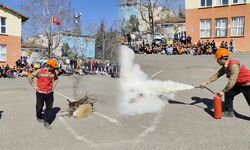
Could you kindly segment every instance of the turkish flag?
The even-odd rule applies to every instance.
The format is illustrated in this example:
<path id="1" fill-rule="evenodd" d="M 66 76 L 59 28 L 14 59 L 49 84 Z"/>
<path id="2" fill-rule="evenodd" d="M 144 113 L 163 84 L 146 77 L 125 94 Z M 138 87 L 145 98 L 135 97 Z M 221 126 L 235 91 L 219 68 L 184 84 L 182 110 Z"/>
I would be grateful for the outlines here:
<path id="1" fill-rule="evenodd" d="M 53 24 L 60 25 L 61 23 L 61 21 L 57 18 L 53 16 L 52 15 L 52 20 Z"/>

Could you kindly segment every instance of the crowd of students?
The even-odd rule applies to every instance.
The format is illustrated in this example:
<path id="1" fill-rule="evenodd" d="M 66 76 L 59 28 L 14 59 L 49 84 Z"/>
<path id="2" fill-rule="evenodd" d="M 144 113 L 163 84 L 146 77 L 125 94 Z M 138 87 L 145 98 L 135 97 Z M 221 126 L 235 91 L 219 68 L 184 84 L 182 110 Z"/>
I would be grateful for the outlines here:
<path id="1" fill-rule="evenodd" d="M 23 77 L 27 77 L 32 70 L 33 68 L 33 66 L 28 64 L 27 59 L 27 57 L 21 57 L 21 59 L 19 59 L 16 61 L 16 65 L 12 67 L 11 68 L 8 64 L 0 66 L 0 78 L 8 78 Z"/>
<path id="2" fill-rule="evenodd" d="M 112 61 L 104 60 L 106 61 L 91 59 L 92 60 L 86 59 L 83 61 L 80 59 L 76 59 L 78 60 L 71 61 L 70 65 L 63 69 L 60 67 L 58 68 L 62 70 L 62 74 L 69 75 L 77 74 L 82 75 L 108 75 L 114 78 L 119 76 L 120 69 L 120 65 L 119 64 Z"/>
<path id="3" fill-rule="evenodd" d="M 175 33 L 174 38 L 173 40 L 158 39 L 154 39 L 150 44 L 147 40 L 143 39 L 142 44 L 136 44 L 136 42 L 128 42 L 126 43 L 129 47 L 133 49 L 135 53 L 142 54 L 156 54 L 177 55 L 187 54 L 196 55 L 210 55 L 215 53 L 218 48 L 222 47 L 227 49 L 231 52 L 234 52 L 234 47 L 232 38 L 229 43 L 226 41 L 222 41 L 220 45 L 216 45 L 215 41 L 213 40 L 200 41 L 200 40 L 196 43 L 192 42 L 192 38 L 190 35 L 186 36 L 186 32 L 178 32 L 180 33 Z"/>
<path id="4" fill-rule="evenodd" d="M 211 40 L 203 41 L 199 41 L 196 43 L 183 43 L 180 41 L 174 41 L 173 44 L 168 44 L 158 41 L 154 40 L 151 44 L 142 44 L 138 46 L 131 46 L 135 53 L 142 54 L 157 54 L 176 55 L 190 54 L 193 55 L 210 55 L 215 53 L 218 48 L 223 47 L 227 49 L 231 52 L 234 52 L 233 45 L 223 41 L 222 42 L 219 46 L 215 44 L 214 40 L 210 41 Z"/>
<path id="5" fill-rule="evenodd" d="M 121 66 L 117 63 L 108 61 L 108 60 L 104 61 L 92 59 L 91 60 L 87 59 L 83 60 L 83 61 L 79 59 L 72 62 L 74 62 L 75 63 L 64 65 L 62 64 L 64 63 L 59 63 L 57 68 L 56 69 L 57 72 L 59 76 L 64 75 L 105 75 L 110 76 L 114 78 L 119 77 L 120 67 Z M 23 57 L 25 58 L 18 59 L 15 66 L 11 67 L 8 64 L 0 66 L 0 78 L 11 78 L 22 77 L 26 77 L 35 70 L 46 65 L 44 62 L 39 62 L 29 63 L 27 62 L 27 58 Z"/>

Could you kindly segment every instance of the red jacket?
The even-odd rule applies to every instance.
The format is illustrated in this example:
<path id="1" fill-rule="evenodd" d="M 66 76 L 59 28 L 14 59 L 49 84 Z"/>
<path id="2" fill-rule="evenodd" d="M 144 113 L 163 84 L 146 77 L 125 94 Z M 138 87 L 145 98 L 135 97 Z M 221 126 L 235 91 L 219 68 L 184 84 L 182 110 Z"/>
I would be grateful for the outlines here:
<path id="1" fill-rule="evenodd" d="M 37 79 L 37 83 L 38 91 L 39 93 L 43 93 L 47 94 L 53 91 L 53 81 L 55 77 L 56 76 L 52 73 L 49 73 L 45 68 L 41 68 L 40 71 L 39 77 Z"/>
<path id="2" fill-rule="evenodd" d="M 244 85 L 245 84 L 250 83 L 250 70 L 247 69 L 245 65 L 240 65 L 240 63 L 240 61 L 232 59 L 229 59 L 229 62 L 227 67 L 227 71 L 226 71 L 227 73 L 227 77 L 230 77 L 229 73 L 231 68 L 231 65 L 236 64 L 237 64 L 241 66 L 240 67 L 240 71 L 238 76 L 237 79 L 236 83 L 240 85 Z"/>

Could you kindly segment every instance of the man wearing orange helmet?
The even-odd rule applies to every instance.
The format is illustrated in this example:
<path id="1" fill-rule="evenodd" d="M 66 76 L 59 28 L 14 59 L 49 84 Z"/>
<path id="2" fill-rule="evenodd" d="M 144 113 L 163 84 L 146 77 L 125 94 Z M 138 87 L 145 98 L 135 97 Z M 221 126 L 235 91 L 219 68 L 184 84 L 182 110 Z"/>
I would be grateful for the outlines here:
<path id="1" fill-rule="evenodd" d="M 46 63 L 46 67 L 45 67 L 38 69 L 31 74 L 30 75 L 28 78 L 30 83 L 32 86 L 36 91 L 36 113 L 37 121 L 40 123 L 44 123 L 44 125 L 47 129 L 51 129 L 49 117 L 53 106 L 54 97 L 53 95 L 53 91 L 57 83 L 58 79 L 58 78 L 55 72 L 55 69 L 57 65 L 57 61 L 54 59 L 48 59 Z M 46 106 L 43 116 L 42 117 L 42 113 L 44 104 L 45 102 Z M 37 83 L 34 82 L 34 78 L 37 78 Z"/>
<path id="2" fill-rule="evenodd" d="M 218 63 L 218 64 L 222 66 L 222 68 L 216 73 L 209 78 L 209 80 L 201 84 L 200 87 L 204 87 L 208 84 L 213 82 L 225 74 L 228 78 L 228 82 L 224 89 L 222 91 L 218 92 L 217 91 L 217 95 L 221 96 L 225 95 L 225 102 L 223 116 L 228 117 L 234 117 L 234 113 L 233 104 L 234 97 L 242 92 L 249 106 L 250 106 L 250 70 L 249 70 L 237 60 L 229 58 L 229 52 L 226 48 L 221 48 L 216 51 L 215 56 Z"/>

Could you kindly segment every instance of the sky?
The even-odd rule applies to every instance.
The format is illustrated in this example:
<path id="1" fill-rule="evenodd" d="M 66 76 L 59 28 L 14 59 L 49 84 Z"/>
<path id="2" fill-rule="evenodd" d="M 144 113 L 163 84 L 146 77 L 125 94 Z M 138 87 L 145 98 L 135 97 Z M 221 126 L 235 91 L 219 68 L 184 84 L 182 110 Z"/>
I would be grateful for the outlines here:
<path id="1" fill-rule="evenodd" d="M 78 13 L 82 13 L 82 15 L 81 19 L 83 27 L 84 27 L 84 24 L 88 24 L 90 22 L 96 22 L 97 24 L 102 20 L 104 19 L 107 24 L 107 26 L 111 25 L 114 20 L 117 19 L 118 15 L 118 0 L 72 0 L 72 6 L 74 10 Z M 20 7 L 22 0 L 0 0 L 0 2 L 19 12 L 24 14 L 24 15 L 28 16 L 28 14 L 23 13 L 23 12 Z"/>
<path id="2" fill-rule="evenodd" d="M 117 13 L 119 12 L 118 5 L 118 0 L 72 0 L 73 8 L 74 8 L 76 12 L 81 12 L 82 14 L 82 22 L 84 25 L 84 22 L 99 22 L 104 19 L 109 25 L 113 23 L 111 22 L 118 18 L 119 14 Z"/>
<path id="3" fill-rule="evenodd" d="M 84 33 L 84 30 L 87 30 L 87 25 L 90 23 L 97 23 L 97 26 L 101 20 L 105 20 L 105 23 L 107 23 L 107 26 L 110 26 L 114 20 L 118 18 L 119 14 L 119 0 L 72 0 L 72 5 L 74 10 L 79 13 L 82 13 L 81 22 L 82 20 L 83 30 Z M 23 13 L 20 7 L 22 0 L 0 0 L 1 3 L 3 3 L 8 6 L 21 13 Z M 177 7 L 179 4 L 183 4 L 184 7 L 184 4 L 185 0 L 172 0 Z M 23 14 L 27 16 L 29 15 L 27 14 Z M 178 7 L 177 8 L 178 11 Z"/>
<path id="4" fill-rule="evenodd" d="M 97 21 L 102 19 L 105 18 L 108 20 L 114 20 L 118 15 L 118 0 L 72 0 L 72 2 L 73 8 L 77 11 L 75 12 L 80 12 L 83 14 L 82 19 L 86 21 Z M 21 12 L 20 5 L 22 1 L 23 0 L 0 0 L 0 2 L 5 4 L 10 7 Z"/>

